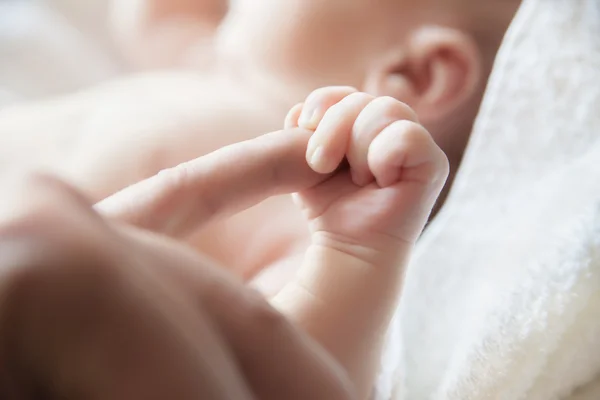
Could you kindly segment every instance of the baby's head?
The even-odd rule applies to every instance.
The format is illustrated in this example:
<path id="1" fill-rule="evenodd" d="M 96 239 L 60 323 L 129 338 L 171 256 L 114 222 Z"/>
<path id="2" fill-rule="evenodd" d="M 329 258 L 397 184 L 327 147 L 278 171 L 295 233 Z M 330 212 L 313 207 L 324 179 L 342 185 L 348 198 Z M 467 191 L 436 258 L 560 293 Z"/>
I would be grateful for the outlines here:
<path id="1" fill-rule="evenodd" d="M 331 85 L 350 85 L 379 96 L 388 95 L 406 102 L 414 108 L 447 153 L 462 152 L 479 105 L 496 52 L 520 0 L 234 0 L 230 6 L 229 14 L 217 35 L 217 48 L 248 73 L 265 74 L 283 83 L 296 99 L 303 98 L 307 92 L 317 87 Z M 457 131 L 464 132 L 463 137 L 457 137 Z"/>

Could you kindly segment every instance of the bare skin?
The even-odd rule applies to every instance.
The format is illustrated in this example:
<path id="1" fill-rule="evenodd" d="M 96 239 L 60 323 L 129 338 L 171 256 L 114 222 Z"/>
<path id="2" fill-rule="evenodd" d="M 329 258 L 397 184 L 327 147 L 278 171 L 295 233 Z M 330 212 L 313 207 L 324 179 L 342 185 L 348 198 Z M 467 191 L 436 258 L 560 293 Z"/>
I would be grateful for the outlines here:
<path id="1" fill-rule="evenodd" d="M 217 220 L 204 226 L 192 235 L 184 237 L 205 254 L 221 264 L 235 268 L 236 272 L 247 279 L 253 277 L 266 269 L 280 269 L 286 272 L 276 279 L 264 278 L 268 286 L 262 289 L 273 294 L 280 289 L 281 285 L 295 270 L 294 263 L 289 263 L 290 257 L 301 257 L 309 243 L 309 232 L 308 227 L 301 214 L 287 197 L 274 197 L 257 206 L 226 220 Z M 72 169 L 78 176 L 73 176 L 69 181 L 79 187 L 90 183 L 95 184 L 109 178 L 113 182 L 118 179 L 122 181 L 124 186 L 144 169 L 140 168 L 139 160 L 127 160 L 114 153 L 112 137 L 118 143 L 124 132 L 117 130 L 112 130 L 106 129 L 90 132 L 91 135 L 102 134 L 107 147 L 98 147 L 97 140 L 73 140 L 69 142 L 81 147 L 71 150 L 75 156 L 80 153 L 87 156 L 84 161 L 90 166 L 90 161 L 96 161 L 108 167 L 106 175 L 95 172 L 101 168 L 83 169 Z M 155 144 L 163 142 L 162 146 L 155 146 L 159 150 L 151 159 L 156 160 L 170 159 L 165 164 L 177 165 L 176 158 L 161 150 L 173 145 L 172 141 L 184 139 L 185 135 L 181 134 L 167 142 L 168 138 L 161 129 L 173 122 L 166 118 L 163 125 L 157 123 L 140 132 L 144 141 L 138 141 L 133 137 L 131 142 L 153 147 Z M 323 113 L 347 95 L 356 91 L 351 88 L 342 87 L 332 89 L 318 90 L 308 98 L 307 104 Z M 217 148 L 227 144 L 228 137 L 216 134 L 209 136 L 196 135 L 190 128 L 186 150 L 190 152 L 189 159 L 193 158 L 194 145 Z M 184 116 L 194 121 L 202 119 L 203 113 L 185 112 L 191 108 L 175 107 L 181 111 L 178 127 L 182 133 L 186 126 Z M 390 119 L 385 112 L 394 115 L 394 105 L 388 105 L 389 110 L 383 110 L 382 121 Z M 170 97 L 167 92 L 160 97 L 166 104 L 170 100 L 175 101 L 178 96 Z M 37 159 L 42 159 L 42 153 L 49 153 L 46 146 L 40 142 L 40 152 Z M 85 194 L 95 200 L 109 194 L 105 193 L 101 196 L 90 191 Z M 80 165 L 77 160 L 66 158 L 62 161 L 71 164 Z M 108 121 L 112 127 L 119 127 L 118 119 Z M 156 172 L 149 168 L 141 176 L 150 176 Z M 268 225 L 263 223 L 266 214 L 273 223 Z M 154 114 L 153 122 L 160 121 L 160 115 Z M 190 102 L 187 98 L 176 105 Z M 243 140 L 244 132 L 240 132 L 239 140 Z M 95 176 L 91 183 L 87 176 Z M 124 164 L 118 164 L 119 160 L 128 161 Z M 239 250 L 233 252 L 229 251 L 233 247 Z M 97 110 L 101 115 L 104 110 Z M 98 120 L 105 119 L 99 115 Z"/>
<path id="2" fill-rule="evenodd" d="M 313 114 L 310 100 L 291 110 L 286 121 L 288 129 L 234 145 L 167 171 L 113 195 L 92 209 L 88 201 L 69 187 L 50 178 L 16 179 L 8 183 L 0 220 L 0 246 L 5 246 L 0 317 L 5 320 L 0 331 L 0 353 L 9 369 L 0 370 L 0 378 L 13 383 L 6 393 L 33 399 L 41 395 L 69 398 L 194 398 L 295 398 L 336 399 L 367 398 L 372 388 L 383 337 L 399 294 L 404 267 L 448 174 L 447 159 L 426 130 L 414 120 L 414 112 L 400 102 L 330 87 L 313 95 L 333 104 L 305 126 L 303 111 Z M 268 196 L 297 190 L 296 196 L 310 228 L 310 244 L 298 274 L 271 303 L 321 346 L 313 343 L 236 280 L 169 237 L 178 238 L 215 218 L 244 209 Z M 275 340 L 280 351 L 265 359 L 263 348 Z M 349 165 L 339 168 L 345 158 Z"/>
<path id="3" fill-rule="evenodd" d="M 449 158 L 452 174 L 458 169 L 495 51 L 517 1 L 489 0 L 484 7 L 468 0 L 453 2 L 380 0 L 375 8 L 370 0 L 343 1 L 299 0 L 288 1 L 270 0 L 259 3 L 240 1 L 231 6 L 215 37 L 215 70 L 206 73 L 186 72 L 166 72 L 130 77 L 60 99 L 0 111 L 0 163 L 4 171 L 22 163 L 53 172 L 96 201 L 162 170 L 236 142 L 278 129 L 289 108 L 317 87 L 338 82 L 356 87 L 374 96 L 386 95 L 409 103 Z M 294 272 L 294 264 L 288 260 L 302 256 L 309 243 L 309 229 L 302 216 L 287 197 L 277 197 L 226 220 L 215 221 L 186 239 L 212 258 L 233 268 L 243 277 L 253 277 L 265 270 Z M 260 288 L 275 293 L 289 273 L 274 278 L 262 276 Z M 491 29 L 489 42 L 470 28 L 474 20 Z"/>
<path id="4" fill-rule="evenodd" d="M 111 0 L 111 8 L 110 23 L 116 42 L 134 67 L 145 69 L 178 65 L 179 66 L 187 65 L 199 68 L 211 63 L 213 58 L 213 44 L 212 40 L 219 25 L 225 16 L 229 6 L 227 0 L 132 0 L 125 2 L 118 0 Z"/>
<path id="5" fill-rule="evenodd" d="M 354 389 L 340 366 L 315 342 L 288 321 L 257 294 L 250 291 L 240 282 L 181 244 L 153 233 L 103 220 L 75 190 L 51 178 L 35 176 L 3 184 L 9 195 L 2 199 L 2 210 L 9 208 L 13 213 L 3 216 L 0 229 L 0 247 L 3 251 L 0 286 L 0 396 L 9 399 L 102 399 L 131 400 L 175 398 L 180 399 L 307 399 L 355 399 Z M 273 351 L 273 343 L 277 343 L 278 351 Z"/>

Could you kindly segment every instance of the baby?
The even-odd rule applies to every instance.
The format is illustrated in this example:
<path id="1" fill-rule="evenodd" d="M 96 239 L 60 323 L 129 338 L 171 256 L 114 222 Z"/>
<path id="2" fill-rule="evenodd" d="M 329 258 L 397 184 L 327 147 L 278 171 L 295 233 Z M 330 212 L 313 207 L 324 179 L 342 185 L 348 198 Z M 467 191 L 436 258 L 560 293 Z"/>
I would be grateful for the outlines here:
<path id="1" fill-rule="evenodd" d="M 189 57 L 196 52 L 193 43 L 199 40 L 211 40 L 210 64 L 259 90 L 255 95 L 264 101 L 271 100 L 287 106 L 277 108 L 280 113 L 318 87 L 333 85 L 351 86 L 374 95 L 389 95 L 411 105 L 456 164 L 460 158 L 499 44 L 520 0 L 297 0 L 236 1 L 214 0 L 138 0 L 131 2 L 114 1 L 113 22 L 118 42 L 128 44 L 125 48 L 149 49 L 141 43 L 154 43 L 153 57 L 159 60 L 160 65 L 181 65 L 184 52 Z M 186 32 L 186 21 L 194 22 L 196 26 L 211 26 L 202 33 Z M 138 12 L 126 12 L 135 2 Z M 163 43 L 168 43 L 169 53 L 164 52 Z M 173 37 L 175 31 L 179 32 L 180 37 Z"/>
<path id="2" fill-rule="evenodd" d="M 359 393 L 358 398 L 367 398 L 377 369 L 384 335 L 399 296 L 404 269 L 448 174 L 448 160 L 409 107 L 388 97 L 375 98 L 367 94 L 330 87 L 314 92 L 305 103 L 293 108 L 286 118 L 284 130 L 230 146 L 172 169 L 124 190 L 95 206 L 104 216 L 141 228 L 178 237 L 211 219 L 257 202 L 273 194 L 297 191 L 295 197 L 309 226 L 310 245 L 299 264 L 299 273 L 272 299 L 272 303 L 316 339 L 346 370 Z M 307 123 L 303 114 L 313 115 L 314 104 L 331 104 Z"/>
<path id="3" fill-rule="evenodd" d="M 4 398 L 32 399 L 37 397 L 134 399 L 161 398 L 366 399 L 370 393 L 380 357 L 382 341 L 400 291 L 405 266 L 448 174 L 447 158 L 409 108 L 396 100 L 326 87 L 289 112 L 284 130 L 232 145 L 169 170 L 130 187 L 96 205 L 96 211 L 78 191 L 46 175 L 14 175 L 1 180 L 5 195 L 0 200 L 0 321 L 0 395 Z M 310 228 L 310 244 L 297 276 L 271 301 L 286 319 L 238 280 L 171 238 L 220 214 L 229 213 L 275 194 L 294 192 Z M 315 102 L 332 105 L 306 123 L 301 115 L 312 112 Z M 238 376 L 244 384 L 231 391 L 223 389 L 238 384 Z"/>
<path id="4" fill-rule="evenodd" d="M 374 95 L 388 95 L 409 104 L 448 155 L 454 173 L 462 156 L 497 49 L 520 0 L 352 0 L 270 0 L 261 2 L 213 0 L 137 0 L 132 2 L 113 1 L 113 19 L 116 35 L 125 46 L 130 55 L 141 49 L 161 66 L 181 64 L 195 55 L 202 58 L 202 67 L 212 67 L 249 87 L 255 102 L 270 103 L 272 114 L 283 115 L 284 110 L 316 88 L 331 85 L 347 85 Z M 199 41 L 211 43 L 200 50 L 196 46 Z M 273 130 L 276 125 L 265 125 L 263 130 Z"/>
<path id="5" fill-rule="evenodd" d="M 344 85 L 336 89 L 348 95 L 357 89 L 375 96 L 388 96 L 408 103 L 448 157 L 452 174 L 459 165 L 497 48 L 518 4 L 519 0 L 265 0 L 260 2 L 242 1 L 232 2 L 225 18 L 213 36 L 213 68 L 204 72 L 165 72 L 136 76 L 49 102 L 7 109 L 0 113 L 0 161 L 6 163 L 33 163 L 52 170 L 83 190 L 94 200 L 99 200 L 130 184 L 164 169 L 230 144 L 277 129 L 289 108 L 316 88 L 335 84 Z M 198 233 L 192 241 L 202 243 L 201 249 L 224 265 L 237 265 L 245 277 L 252 276 L 285 254 L 303 254 L 308 240 L 306 225 L 287 197 L 274 198 L 231 219 L 218 223 Z M 300 120 L 307 126 L 312 126 L 332 104 L 317 92 L 310 96 Z M 163 2 L 185 9 L 199 3 L 182 1 L 175 3 Z"/>

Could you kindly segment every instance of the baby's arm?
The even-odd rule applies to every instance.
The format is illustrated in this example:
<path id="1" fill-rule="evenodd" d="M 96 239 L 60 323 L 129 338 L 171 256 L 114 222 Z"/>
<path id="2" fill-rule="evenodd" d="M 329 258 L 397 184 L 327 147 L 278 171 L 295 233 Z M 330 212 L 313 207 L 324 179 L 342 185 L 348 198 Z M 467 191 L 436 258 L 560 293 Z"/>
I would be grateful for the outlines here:
<path id="1" fill-rule="evenodd" d="M 350 168 L 338 170 L 333 177 L 310 189 L 300 192 L 297 197 L 310 223 L 312 243 L 297 277 L 274 299 L 274 303 L 318 340 L 345 367 L 363 399 L 370 394 L 381 355 L 382 343 L 400 294 L 402 278 L 414 244 L 423 228 L 448 174 L 447 159 L 428 133 L 416 120 L 415 114 L 405 105 L 391 98 L 377 98 L 345 88 L 324 88 L 310 95 L 305 104 L 294 108 L 288 117 L 288 126 L 298 126 L 316 130 L 308 144 L 307 159 L 312 168 L 319 173 L 333 173 L 346 158 Z"/>

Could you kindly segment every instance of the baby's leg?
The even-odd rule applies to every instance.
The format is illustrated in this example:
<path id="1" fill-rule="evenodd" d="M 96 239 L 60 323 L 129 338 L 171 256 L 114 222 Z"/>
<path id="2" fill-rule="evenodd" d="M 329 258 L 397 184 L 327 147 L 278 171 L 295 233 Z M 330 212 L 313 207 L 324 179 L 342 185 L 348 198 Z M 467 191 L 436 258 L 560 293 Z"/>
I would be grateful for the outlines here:
<path id="1" fill-rule="evenodd" d="M 296 196 L 309 221 L 312 234 L 312 242 L 298 275 L 274 300 L 275 305 L 295 320 L 336 357 L 347 370 L 363 399 L 370 393 L 378 365 L 382 343 L 400 292 L 402 277 L 414 244 L 421 232 L 447 176 L 448 166 L 446 158 L 425 129 L 416 122 L 415 114 L 405 105 L 390 98 L 377 98 L 345 88 L 327 88 L 313 92 L 304 105 L 294 108 L 288 117 L 287 126 L 298 125 L 315 130 L 307 148 L 307 160 L 314 170 L 321 173 L 337 172 L 328 180 Z M 345 158 L 350 168 L 338 168 Z"/>

